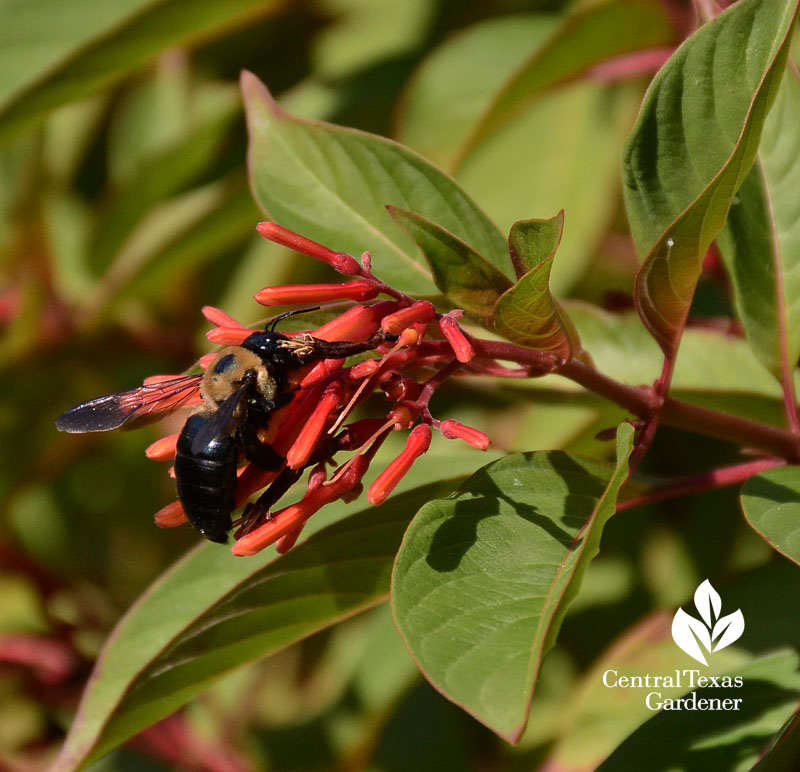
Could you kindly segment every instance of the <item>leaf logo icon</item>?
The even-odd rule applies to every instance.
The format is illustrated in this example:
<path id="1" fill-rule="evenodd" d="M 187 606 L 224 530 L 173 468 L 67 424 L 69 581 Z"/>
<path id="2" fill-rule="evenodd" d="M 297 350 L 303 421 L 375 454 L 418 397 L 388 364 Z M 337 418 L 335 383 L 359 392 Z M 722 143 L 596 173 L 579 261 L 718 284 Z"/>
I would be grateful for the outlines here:
<path id="1" fill-rule="evenodd" d="M 736 641 L 744 632 L 744 619 L 740 609 L 723 617 L 719 616 L 721 608 L 721 597 L 707 579 L 697 587 L 694 596 L 694 604 L 702 619 L 691 616 L 679 608 L 673 619 L 672 628 L 672 636 L 678 646 L 691 657 L 704 665 L 708 665 L 703 649 L 709 653 L 716 652 Z"/>

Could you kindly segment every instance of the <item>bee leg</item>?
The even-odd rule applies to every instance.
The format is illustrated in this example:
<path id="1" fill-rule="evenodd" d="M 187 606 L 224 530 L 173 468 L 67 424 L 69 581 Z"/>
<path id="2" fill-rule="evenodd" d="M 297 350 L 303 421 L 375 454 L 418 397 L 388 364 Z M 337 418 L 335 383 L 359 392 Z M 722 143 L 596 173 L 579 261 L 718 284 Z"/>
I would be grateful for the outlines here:
<path id="1" fill-rule="evenodd" d="M 246 458 L 259 467 L 267 471 L 278 470 L 285 463 L 285 459 L 269 445 L 266 445 L 259 440 L 257 429 L 246 421 L 239 429 L 239 439 Z"/>
<path id="2" fill-rule="evenodd" d="M 383 343 L 397 338 L 397 336 L 391 335 L 379 330 L 365 342 L 343 341 L 327 341 L 309 336 L 312 354 L 298 357 L 302 362 L 307 362 L 330 358 L 344 358 L 372 350 Z"/>
<path id="3" fill-rule="evenodd" d="M 259 395 L 252 398 L 251 402 L 251 406 L 263 414 L 265 426 L 271 413 L 289 404 L 294 397 L 294 390 L 280 392 L 271 400 Z"/>
<path id="4" fill-rule="evenodd" d="M 254 502 L 248 503 L 242 515 L 242 533 L 246 533 L 264 521 L 271 519 L 271 509 L 286 493 L 291 487 L 302 476 L 302 470 L 297 470 L 285 468 L 275 479 L 267 490 Z"/>

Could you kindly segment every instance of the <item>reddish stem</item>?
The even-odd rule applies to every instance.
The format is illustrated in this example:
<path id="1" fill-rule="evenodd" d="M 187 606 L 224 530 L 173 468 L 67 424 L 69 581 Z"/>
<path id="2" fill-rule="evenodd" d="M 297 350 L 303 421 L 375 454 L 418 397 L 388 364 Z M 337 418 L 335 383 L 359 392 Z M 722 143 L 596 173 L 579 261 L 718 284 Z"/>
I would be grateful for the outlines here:
<path id="1" fill-rule="evenodd" d="M 617 511 L 621 511 L 644 505 L 681 497 L 741 483 L 760 473 L 769 469 L 785 465 L 786 461 L 782 459 L 769 458 L 752 461 L 713 470 L 703 474 L 672 479 L 662 486 L 643 494 L 619 501 L 617 505 Z"/>
<path id="2" fill-rule="evenodd" d="M 711 436 L 747 447 L 754 447 L 792 462 L 800 462 L 800 438 L 783 429 L 694 405 L 666 396 L 661 407 L 661 421 L 670 426 Z M 638 416 L 646 418 L 659 407 L 660 400 L 651 388 L 634 387 L 623 384 L 595 370 L 582 362 L 574 359 L 557 367 L 555 372 L 620 405 Z M 545 369 L 545 364 L 549 355 L 512 344 L 474 339 L 473 343 L 479 356 L 516 362 L 544 372 L 553 371 L 552 367 Z"/>

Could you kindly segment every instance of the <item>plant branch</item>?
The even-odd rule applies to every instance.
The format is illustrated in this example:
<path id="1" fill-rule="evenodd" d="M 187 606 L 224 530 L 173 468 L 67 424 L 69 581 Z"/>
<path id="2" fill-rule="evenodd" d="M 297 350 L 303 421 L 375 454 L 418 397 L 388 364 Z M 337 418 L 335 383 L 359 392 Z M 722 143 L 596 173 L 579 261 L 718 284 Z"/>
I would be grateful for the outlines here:
<path id="1" fill-rule="evenodd" d="M 661 407 L 661 421 L 667 425 L 711 436 L 747 447 L 753 447 L 792 462 L 800 462 L 800 439 L 791 433 L 777 427 L 757 422 L 698 406 L 666 396 Z M 645 390 L 623 385 L 599 373 L 580 362 L 573 360 L 558 370 L 560 374 L 632 411 L 638 416 L 646 418 L 652 410 L 657 408 L 657 398 Z"/>
<path id="2" fill-rule="evenodd" d="M 698 406 L 666 396 L 661 407 L 661 420 L 664 424 L 728 441 L 744 447 L 751 447 L 792 462 L 800 462 L 800 438 L 783 429 Z M 479 356 L 516 362 L 531 367 L 532 372 L 544 373 L 551 371 L 565 377 L 629 410 L 636 415 L 646 419 L 659 408 L 660 398 L 650 387 L 634 387 L 623 384 L 574 359 L 555 367 L 548 367 L 549 358 L 548 354 L 507 343 L 474 339 L 473 343 Z"/>
<path id="3" fill-rule="evenodd" d="M 785 465 L 786 461 L 782 459 L 769 458 L 756 460 L 717 469 L 699 475 L 670 479 L 662 485 L 647 492 L 618 502 L 616 511 L 622 511 L 644 505 L 681 497 L 741 483 L 766 470 Z"/>

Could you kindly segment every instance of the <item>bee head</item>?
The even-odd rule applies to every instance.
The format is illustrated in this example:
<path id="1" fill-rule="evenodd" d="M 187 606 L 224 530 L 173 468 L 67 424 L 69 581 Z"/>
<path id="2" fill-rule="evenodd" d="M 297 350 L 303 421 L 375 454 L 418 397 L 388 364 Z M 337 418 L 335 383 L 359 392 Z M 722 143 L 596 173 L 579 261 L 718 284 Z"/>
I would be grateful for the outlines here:
<path id="1" fill-rule="evenodd" d="M 202 397 L 212 406 L 216 406 L 223 402 L 247 380 L 254 378 L 259 392 L 268 399 L 272 398 L 276 389 L 275 379 L 271 375 L 272 368 L 267 368 L 258 352 L 242 346 L 230 346 L 221 350 L 204 375 L 201 385 Z"/>

